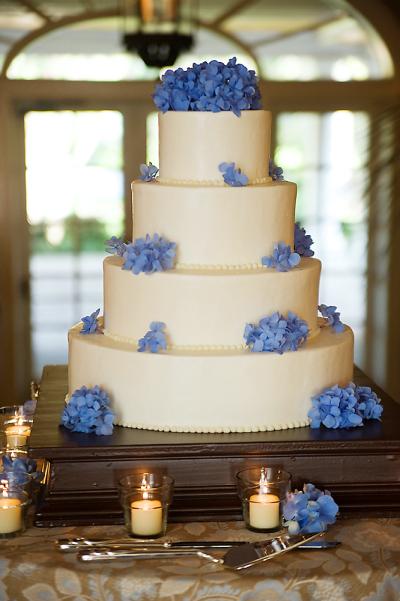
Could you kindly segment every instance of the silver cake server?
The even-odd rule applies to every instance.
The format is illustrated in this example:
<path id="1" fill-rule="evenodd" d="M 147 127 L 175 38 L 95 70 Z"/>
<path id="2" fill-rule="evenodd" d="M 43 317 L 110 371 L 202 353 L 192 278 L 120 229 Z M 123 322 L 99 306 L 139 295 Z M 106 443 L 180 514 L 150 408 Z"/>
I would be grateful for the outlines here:
<path id="1" fill-rule="evenodd" d="M 219 564 L 224 568 L 239 571 L 270 560 L 290 551 L 308 544 L 321 537 L 321 533 L 316 534 L 291 536 L 284 534 L 269 541 L 239 544 L 229 549 L 222 558 L 217 558 L 204 552 L 197 548 L 190 547 L 177 549 L 172 547 L 157 550 L 153 547 L 112 549 L 97 547 L 79 551 L 78 558 L 82 561 L 104 561 L 124 559 L 159 559 L 192 556 L 196 556 L 208 561 Z"/>

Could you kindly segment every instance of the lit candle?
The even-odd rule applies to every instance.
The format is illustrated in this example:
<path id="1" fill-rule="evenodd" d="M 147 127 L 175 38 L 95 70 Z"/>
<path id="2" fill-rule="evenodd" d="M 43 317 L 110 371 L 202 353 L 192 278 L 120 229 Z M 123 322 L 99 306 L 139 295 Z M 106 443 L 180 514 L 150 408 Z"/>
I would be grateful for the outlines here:
<path id="1" fill-rule="evenodd" d="M 255 529 L 264 530 L 274 530 L 279 528 L 280 524 L 280 500 L 278 496 L 268 492 L 264 468 L 261 469 L 260 486 L 260 490 L 258 494 L 251 495 L 249 499 L 249 525 Z"/>
<path id="2" fill-rule="evenodd" d="M 163 526 L 163 511 L 161 501 L 154 499 L 149 499 L 149 494 L 148 490 L 150 487 L 146 482 L 145 476 L 144 475 L 142 482 L 141 488 L 143 491 L 141 500 L 133 501 L 131 504 L 131 530 L 134 535 L 139 536 L 157 536 L 162 532 Z"/>
<path id="3" fill-rule="evenodd" d="M 20 531 L 22 528 L 22 504 L 20 499 L 11 497 L 9 496 L 8 487 L 8 481 L 2 481 L 2 492 L 0 498 L 0 534 L 8 534 Z"/>
<path id="4" fill-rule="evenodd" d="M 24 446 L 26 445 L 31 432 L 31 427 L 25 423 L 23 419 L 19 418 L 14 424 L 7 426 L 5 431 L 7 442 L 7 446 L 10 448 L 14 448 Z"/>

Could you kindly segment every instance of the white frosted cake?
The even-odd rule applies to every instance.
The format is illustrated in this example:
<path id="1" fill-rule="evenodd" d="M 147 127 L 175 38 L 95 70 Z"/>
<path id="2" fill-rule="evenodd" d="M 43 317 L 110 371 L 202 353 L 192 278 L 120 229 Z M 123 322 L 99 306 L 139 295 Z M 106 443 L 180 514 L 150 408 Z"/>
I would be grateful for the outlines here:
<path id="1" fill-rule="evenodd" d="M 285 181 L 273 180 L 269 173 L 271 114 L 264 109 L 241 110 L 239 117 L 231 111 L 168 110 L 159 114 L 159 177 L 150 181 L 133 181 L 133 241 L 156 233 L 177 245 L 173 267 L 152 273 L 134 273 L 125 265 L 126 257 L 117 254 L 104 259 L 104 313 L 102 334 L 81 335 L 82 323 L 69 331 L 69 393 L 82 386 L 102 386 L 110 396 L 118 425 L 144 429 L 183 432 L 250 432 L 291 428 L 308 425 L 312 397 L 331 385 L 347 385 L 353 377 L 353 333 L 347 326 L 340 333 L 322 325 L 318 316 L 318 291 L 321 265 L 318 259 L 303 256 L 297 265 L 285 272 L 264 265 L 261 258 L 272 253 L 278 241 L 294 249 L 296 184 Z M 254 352 L 244 337 L 245 324 L 255 324 L 275 311 L 284 316 L 291 312 L 308 325 L 308 335 L 298 349 L 284 352 Z M 153 321 L 164 322 L 167 348 L 158 352 L 138 352 L 138 344 Z M 248 179 L 247 185 L 227 185 L 218 167 L 223 162 L 235 164 Z"/>

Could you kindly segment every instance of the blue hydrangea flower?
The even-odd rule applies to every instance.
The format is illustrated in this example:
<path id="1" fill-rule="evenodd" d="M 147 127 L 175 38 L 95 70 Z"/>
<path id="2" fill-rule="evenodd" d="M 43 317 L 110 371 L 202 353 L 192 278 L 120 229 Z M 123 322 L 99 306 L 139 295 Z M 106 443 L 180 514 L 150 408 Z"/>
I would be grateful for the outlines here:
<path id="1" fill-rule="evenodd" d="M 161 237 L 156 233 L 151 237 L 148 233 L 145 238 L 140 238 L 127 245 L 123 255 L 124 261 L 122 268 L 131 271 L 136 275 L 142 272 L 149 274 L 164 271 L 173 268 L 176 252 L 176 243 L 170 242 Z"/>
<path id="2" fill-rule="evenodd" d="M 295 223 L 294 238 L 294 248 L 297 253 L 301 256 L 307 257 L 311 257 L 314 255 L 314 251 L 309 247 L 314 243 L 312 237 L 308 234 L 306 232 L 305 228 L 301 227 L 298 223 Z"/>
<path id="3" fill-rule="evenodd" d="M 119 256 L 123 256 L 124 253 L 126 249 L 126 243 L 124 243 L 122 239 L 115 236 L 113 236 L 108 240 L 106 242 L 106 252 Z"/>
<path id="4" fill-rule="evenodd" d="M 289 311 L 286 318 L 278 312 L 275 313 L 260 320 L 259 324 L 246 324 L 244 333 L 244 337 L 247 346 L 249 346 L 252 352 L 275 352 L 281 354 L 284 352 L 297 350 L 307 339 L 309 331 L 307 323 L 299 318 L 295 313 Z"/>
<path id="5" fill-rule="evenodd" d="M 321 424 L 328 428 L 350 428 L 362 425 L 362 418 L 358 410 L 358 403 L 353 386 L 341 387 L 337 385 L 326 389 L 320 394 L 312 398 L 312 408 L 308 411 L 308 416 L 311 420 L 310 424 L 311 428 L 319 428 Z"/>
<path id="6" fill-rule="evenodd" d="M 158 173 L 159 169 L 154 165 L 153 165 L 150 161 L 148 165 L 144 164 L 140 164 L 140 174 L 139 178 L 143 181 L 145 182 L 149 182 L 154 181 Z"/>
<path id="7" fill-rule="evenodd" d="M 354 392 L 358 402 L 357 410 L 360 415 L 364 420 L 375 419 L 380 419 L 383 411 L 383 407 L 380 400 L 374 391 L 370 387 L 366 386 L 354 386 Z"/>
<path id="8" fill-rule="evenodd" d="M 229 163 L 223 162 L 218 166 L 219 170 L 223 175 L 224 182 L 229 185 L 235 187 L 246 186 L 248 183 L 248 177 L 242 173 L 240 169 L 235 169 L 235 162 Z"/>
<path id="9" fill-rule="evenodd" d="M 81 320 L 83 324 L 81 331 L 80 329 L 80 334 L 84 334 L 84 335 L 97 333 L 101 332 L 99 324 L 98 316 L 100 311 L 100 307 L 90 315 L 82 317 Z"/>
<path id="10" fill-rule="evenodd" d="M 44 474 L 42 472 L 37 470 L 37 464 L 35 460 L 29 457 L 13 457 L 5 453 L 2 457 L 2 463 L 3 471 L 9 474 L 12 473 L 17 477 L 20 475 L 22 476 L 29 475 L 32 479 L 36 480 L 40 480 Z"/>
<path id="11" fill-rule="evenodd" d="M 261 261 L 263 265 L 269 268 L 274 268 L 280 272 L 286 272 L 290 270 L 298 265 L 300 261 L 300 256 L 297 252 L 293 252 L 290 246 L 285 244 L 284 242 L 280 242 L 274 245 L 273 254 L 270 256 L 266 256 L 262 257 Z"/>
<path id="12" fill-rule="evenodd" d="M 110 407 L 110 399 L 106 391 L 98 386 L 90 388 L 83 386 L 82 388 L 75 390 L 68 402 L 64 408 L 61 419 L 61 424 L 68 429 L 75 432 L 92 433 L 99 435 L 111 435 L 113 430 L 114 414 Z"/>
<path id="13" fill-rule="evenodd" d="M 160 350 L 166 350 L 167 346 L 166 336 L 163 330 L 165 329 L 165 324 L 162 322 L 151 322 L 150 326 L 150 330 L 146 333 L 144 337 L 139 340 L 137 352 L 151 351 L 149 352 L 156 353 Z"/>
<path id="14" fill-rule="evenodd" d="M 170 110 L 179 111 L 209 111 L 214 112 L 231 111 L 239 117 L 242 110 L 255 110 L 261 108 L 261 96 L 258 85 L 258 81 L 254 70 L 247 69 L 244 65 L 237 63 L 237 59 L 233 57 L 225 64 L 217 60 L 205 61 L 199 64 L 193 63 L 192 67 L 185 69 L 167 70 L 162 77 L 161 82 L 156 88 L 153 99 L 157 108 L 163 112 Z"/>
<path id="15" fill-rule="evenodd" d="M 274 181 L 282 181 L 284 180 L 284 176 L 282 167 L 277 166 L 273 160 L 274 159 L 270 159 L 269 162 L 269 175 L 272 179 Z"/>
<path id="16" fill-rule="evenodd" d="M 328 306 L 324 304 L 320 304 L 318 308 L 321 314 L 326 320 L 326 324 L 332 327 L 333 331 L 336 333 L 342 333 L 345 329 L 344 325 L 340 320 L 340 313 L 336 311 L 337 307 L 335 306 Z"/>
<path id="17" fill-rule="evenodd" d="M 325 490 L 324 492 L 316 488 L 312 483 L 304 484 L 303 491 L 296 491 L 293 493 L 288 493 L 286 500 L 283 505 L 283 516 L 287 527 L 289 535 L 304 534 L 312 534 L 326 531 L 328 525 L 335 523 L 339 508 L 333 499 L 329 491 Z"/>

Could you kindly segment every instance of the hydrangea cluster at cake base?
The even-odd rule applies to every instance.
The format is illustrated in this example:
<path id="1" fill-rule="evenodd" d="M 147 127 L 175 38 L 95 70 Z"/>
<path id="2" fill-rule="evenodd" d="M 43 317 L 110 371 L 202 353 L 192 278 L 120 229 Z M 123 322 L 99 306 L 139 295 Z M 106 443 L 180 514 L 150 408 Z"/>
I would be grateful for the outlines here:
<path id="1" fill-rule="evenodd" d="M 61 417 L 61 424 L 68 429 L 75 432 L 90 433 L 95 433 L 98 435 L 108 435 L 112 434 L 114 421 L 114 414 L 110 407 L 110 399 L 106 391 L 98 386 L 90 388 L 84 386 L 79 389 L 75 390 L 66 404 Z"/>
<path id="2" fill-rule="evenodd" d="M 306 534 L 312 534 L 326 531 L 328 525 L 335 523 L 339 508 L 328 490 L 323 491 L 317 489 L 313 484 L 309 483 L 303 486 L 303 490 L 288 493 L 286 500 L 283 505 L 283 510 L 284 524 L 288 529 L 289 535 Z"/>
<path id="3" fill-rule="evenodd" d="M 11 476 L 14 484 L 24 485 L 27 476 L 33 480 L 38 481 L 42 478 L 43 474 L 42 472 L 37 470 L 37 462 L 33 459 L 29 457 L 13 457 L 7 454 L 2 454 L 2 471 L 0 474 L 0 480 L 10 480 Z"/>
<path id="4" fill-rule="evenodd" d="M 380 419 L 383 411 L 383 407 L 380 400 L 375 393 L 370 387 L 357 386 L 352 382 L 348 386 L 342 387 L 337 385 L 326 389 L 319 395 L 312 398 L 312 407 L 308 413 L 311 428 L 318 428 L 322 425 L 328 428 L 350 428 L 364 425 L 362 420 L 376 419 Z"/>
<path id="5" fill-rule="evenodd" d="M 255 72 L 240 64 L 234 56 L 226 64 L 217 60 L 205 61 L 199 64 L 193 63 L 192 67 L 186 69 L 166 70 L 161 79 L 161 83 L 157 85 L 153 97 L 154 102 L 158 109 L 163 112 L 170 111 L 209 111 L 214 112 L 231 111 L 239 117 L 242 110 L 256 110 L 261 108 L 261 97 Z"/>
<path id="6" fill-rule="evenodd" d="M 309 332 L 308 324 L 293 312 L 289 311 L 287 317 L 275 311 L 272 315 L 264 317 L 258 324 L 246 324 L 244 333 L 244 337 L 247 346 L 249 346 L 252 352 L 275 352 L 281 354 L 288 351 L 296 351 L 307 339 Z"/>

